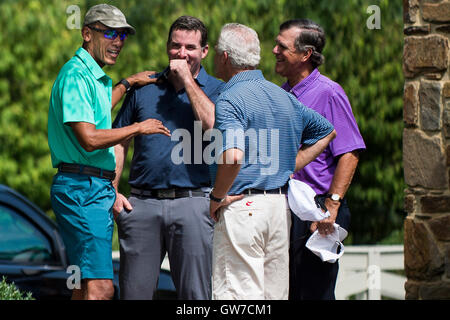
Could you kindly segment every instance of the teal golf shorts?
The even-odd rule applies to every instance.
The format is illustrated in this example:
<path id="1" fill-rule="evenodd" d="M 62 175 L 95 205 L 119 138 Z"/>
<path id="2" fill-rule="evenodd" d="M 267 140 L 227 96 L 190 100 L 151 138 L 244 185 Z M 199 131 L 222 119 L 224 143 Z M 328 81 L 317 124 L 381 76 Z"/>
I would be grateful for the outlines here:
<path id="1" fill-rule="evenodd" d="M 112 239 L 114 223 L 112 209 L 116 196 L 115 190 L 112 185 L 110 180 L 81 174 L 67 173 L 58 172 L 54 177 L 51 189 L 51 202 L 62 237 L 68 254 L 69 264 L 78 266 L 81 271 L 81 279 L 113 279 L 112 254 Z"/>

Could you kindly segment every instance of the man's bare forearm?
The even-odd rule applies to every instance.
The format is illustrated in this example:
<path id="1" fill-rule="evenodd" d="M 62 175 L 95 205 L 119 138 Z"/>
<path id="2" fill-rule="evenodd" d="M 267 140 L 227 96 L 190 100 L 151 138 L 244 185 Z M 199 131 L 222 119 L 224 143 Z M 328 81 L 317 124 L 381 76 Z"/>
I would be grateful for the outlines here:
<path id="1" fill-rule="evenodd" d="M 343 154 L 339 158 L 335 172 L 333 176 L 332 182 L 328 192 L 330 194 L 338 194 L 342 198 L 344 197 L 350 185 L 359 160 L 359 154 L 357 150 L 352 152 Z M 341 203 L 340 201 L 334 201 L 329 198 L 325 198 L 325 205 L 330 213 L 330 217 L 316 223 L 319 229 L 319 233 L 326 235 L 334 230 L 332 226 L 336 221 Z M 315 227 L 314 225 L 311 230 L 314 231 Z"/>
<path id="2" fill-rule="evenodd" d="M 96 129 L 95 124 L 84 122 L 74 122 L 69 124 L 72 128 L 77 139 L 80 144 L 86 151 L 91 152 L 98 149 L 103 149 L 111 147 L 125 140 L 128 140 L 140 134 L 154 134 L 158 133 L 170 136 L 169 130 L 163 126 L 161 121 L 154 119 L 148 119 L 141 122 L 137 122 L 131 125 L 125 127 L 112 129 Z"/>
<path id="3" fill-rule="evenodd" d="M 151 83 L 155 83 L 157 79 L 149 77 L 156 73 L 153 71 L 144 71 L 127 77 L 126 79 L 131 87 L 136 86 L 142 86 Z M 126 92 L 126 88 L 124 84 L 118 83 L 112 90 L 111 105 L 112 103 L 111 109 L 113 109 L 122 98 Z"/>
<path id="4" fill-rule="evenodd" d="M 337 165 L 332 181 L 329 191 L 329 193 L 334 194 L 334 193 L 339 194 L 342 199 L 345 195 L 350 185 L 358 164 L 359 160 L 359 151 L 351 151 L 353 152 L 346 153 L 340 156 Z"/>
<path id="5" fill-rule="evenodd" d="M 208 97 L 199 86 L 189 68 L 186 59 L 174 59 L 169 61 L 170 69 L 169 79 L 172 83 L 177 91 L 184 87 L 190 101 L 194 115 L 197 120 L 202 121 L 202 129 L 205 130 L 213 128 L 215 117 L 215 105 Z"/>
<path id="6" fill-rule="evenodd" d="M 215 116 L 215 106 L 214 104 L 197 84 L 194 79 L 185 82 L 185 88 L 189 99 L 191 103 L 194 115 L 197 120 L 202 121 L 202 129 L 207 130 L 213 128 L 214 124 Z"/>
<path id="7" fill-rule="evenodd" d="M 119 84 L 115 86 L 114 87 L 112 90 L 112 94 L 111 101 L 112 105 L 111 109 L 115 109 L 114 108 L 121 99 L 126 92 L 126 89 L 124 85 L 123 84 Z"/>
<path id="8" fill-rule="evenodd" d="M 334 130 L 325 137 L 319 140 L 315 144 L 308 146 L 302 146 L 302 147 L 297 154 L 296 161 L 295 172 L 300 170 L 316 158 L 328 145 L 336 136 L 336 131 Z"/>
<path id="9" fill-rule="evenodd" d="M 113 146 L 121 142 L 121 141 L 130 139 L 139 134 L 140 131 L 138 123 L 125 127 L 121 128 L 113 129 L 96 129 L 94 125 L 89 123 L 81 122 L 76 123 L 72 123 L 71 126 L 74 132 L 77 137 L 80 144 L 86 151 L 91 152 L 98 149 L 105 149 Z"/>
<path id="10" fill-rule="evenodd" d="M 116 159 L 116 176 L 113 182 L 113 185 L 116 190 L 116 192 L 118 192 L 118 188 L 119 186 L 120 180 L 123 170 L 124 165 L 126 158 L 130 141 L 131 140 L 126 140 L 114 146 L 115 155 Z"/>
<path id="11" fill-rule="evenodd" d="M 222 163 L 218 165 L 214 187 L 213 195 L 219 198 L 225 197 L 232 186 L 235 179 L 239 172 L 241 166 L 240 162 L 241 162 L 243 156 L 243 152 L 238 149 L 227 149 L 222 155 Z"/>

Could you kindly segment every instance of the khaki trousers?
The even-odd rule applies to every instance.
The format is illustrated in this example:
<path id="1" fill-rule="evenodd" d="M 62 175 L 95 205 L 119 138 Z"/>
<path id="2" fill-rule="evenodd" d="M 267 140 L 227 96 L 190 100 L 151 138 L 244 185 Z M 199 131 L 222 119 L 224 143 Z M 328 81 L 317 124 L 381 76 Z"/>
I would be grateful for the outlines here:
<path id="1" fill-rule="evenodd" d="M 243 300 L 261 300 L 266 299 L 283 300 L 288 299 L 289 285 L 289 235 L 291 222 L 290 213 L 286 197 L 282 194 L 259 194 L 246 196 L 241 200 L 237 201 L 219 210 L 219 221 L 215 224 L 213 246 L 213 299 L 220 300 L 232 299 Z"/>

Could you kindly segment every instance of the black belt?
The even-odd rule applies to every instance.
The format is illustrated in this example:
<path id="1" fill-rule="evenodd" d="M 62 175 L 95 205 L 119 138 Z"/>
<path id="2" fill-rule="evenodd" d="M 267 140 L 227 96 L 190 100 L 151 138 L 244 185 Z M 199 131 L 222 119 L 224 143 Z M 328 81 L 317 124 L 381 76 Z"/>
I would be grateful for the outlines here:
<path id="1" fill-rule="evenodd" d="M 164 189 L 154 189 L 148 190 L 135 188 L 131 187 L 131 194 L 135 195 L 148 197 L 160 199 L 171 199 L 189 197 L 206 197 L 208 193 L 206 193 L 199 188 L 197 189 L 184 189 L 180 188 Z"/>
<path id="2" fill-rule="evenodd" d="M 68 163 L 62 163 L 58 165 L 58 170 L 61 172 L 71 173 L 82 174 L 88 175 L 101 178 L 105 178 L 110 180 L 114 180 L 116 175 L 115 171 L 106 170 L 94 167 L 76 164 Z"/>
<path id="3" fill-rule="evenodd" d="M 257 194 L 286 194 L 287 192 L 288 187 L 286 186 L 284 186 L 279 188 L 267 190 L 253 189 L 247 189 L 242 192 L 242 194 L 250 195 Z"/>

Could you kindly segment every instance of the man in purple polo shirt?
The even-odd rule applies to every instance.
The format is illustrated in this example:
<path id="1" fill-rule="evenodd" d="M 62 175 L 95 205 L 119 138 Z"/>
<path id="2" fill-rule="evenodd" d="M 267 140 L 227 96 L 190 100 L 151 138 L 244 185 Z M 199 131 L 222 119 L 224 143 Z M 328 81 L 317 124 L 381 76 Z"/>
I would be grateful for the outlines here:
<path id="1" fill-rule="evenodd" d="M 339 84 L 320 74 L 317 68 L 323 63 L 324 58 L 321 53 L 325 44 L 325 33 L 319 25 L 308 19 L 296 19 L 287 21 L 280 25 L 280 29 L 273 52 L 276 58 L 275 72 L 288 79 L 282 88 L 296 96 L 299 101 L 317 112 L 326 118 L 334 125 L 337 136 L 321 154 L 315 160 L 298 172 L 294 174 L 294 178 L 303 181 L 313 188 L 317 194 L 327 194 L 325 204 L 332 216 L 319 222 L 306 222 L 292 215 L 291 243 L 290 248 L 290 299 L 299 300 L 335 300 L 334 292 L 338 270 L 338 262 L 333 263 L 324 262 L 304 246 L 312 232 L 318 229 L 320 234 L 325 235 L 333 232 L 335 222 L 348 231 L 350 220 L 350 213 L 344 196 L 349 187 L 358 163 L 360 151 L 366 148 L 352 112 L 351 106 L 345 92 Z"/>

